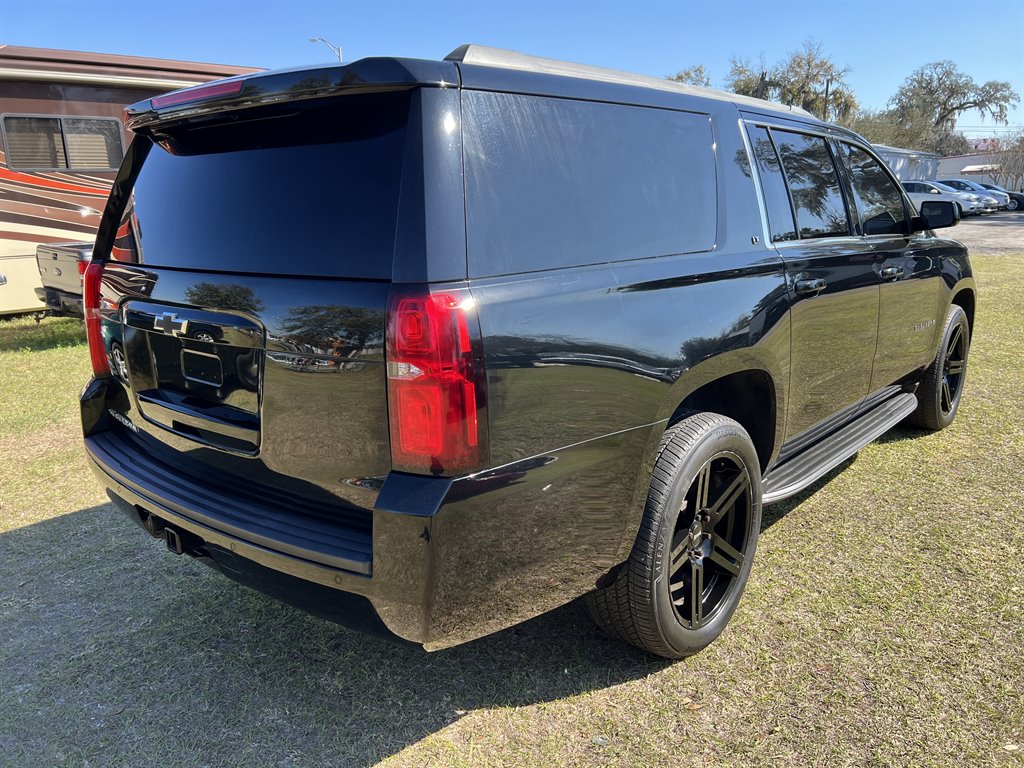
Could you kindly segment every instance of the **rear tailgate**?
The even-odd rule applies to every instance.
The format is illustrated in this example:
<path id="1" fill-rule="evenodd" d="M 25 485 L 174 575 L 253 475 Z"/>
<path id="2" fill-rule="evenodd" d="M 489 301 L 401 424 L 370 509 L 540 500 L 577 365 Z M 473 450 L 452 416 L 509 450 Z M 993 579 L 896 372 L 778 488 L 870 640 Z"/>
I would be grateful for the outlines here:
<path id="1" fill-rule="evenodd" d="M 154 137 L 139 136 L 126 163 L 136 174 L 102 277 L 103 335 L 114 376 L 108 403 L 117 420 L 110 425 L 146 463 L 177 474 L 181 488 L 204 489 L 191 502 L 223 508 L 224 488 L 237 487 L 239 497 L 273 499 L 280 508 L 350 519 L 352 510 L 370 510 L 390 462 L 383 339 L 392 272 L 410 96 L 405 92 L 345 97 L 333 103 L 267 111 L 238 118 L 182 126 Z M 278 524 L 265 514 L 261 530 Z"/>
<path id="2" fill-rule="evenodd" d="M 44 244 L 36 247 L 36 257 L 41 283 L 44 289 L 45 300 L 50 308 L 56 310 L 63 310 L 67 301 L 77 299 L 77 313 L 81 315 L 82 277 L 85 267 L 91 258 L 93 247 L 92 242 L 76 242 L 72 243 Z"/>

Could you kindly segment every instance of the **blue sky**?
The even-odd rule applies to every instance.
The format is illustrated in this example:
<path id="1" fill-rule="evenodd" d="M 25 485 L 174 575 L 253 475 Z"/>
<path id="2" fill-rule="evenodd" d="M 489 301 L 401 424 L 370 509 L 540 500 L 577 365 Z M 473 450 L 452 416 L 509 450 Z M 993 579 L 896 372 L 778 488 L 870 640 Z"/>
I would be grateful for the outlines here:
<path id="1" fill-rule="evenodd" d="M 329 61 L 332 53 L 323 45 L 309 43 L 309 37 L 322 36 L 341 46 L 346 61 L 377 54 L 439 59 L 462 42 L 472 42 L 510 48 L 533 54 L 661 76 L 692 64 L 704 63 L 718 87 L 728 72 L 730 55 L 773 63 L 813 36 L 836 62 L 852 68 L 848 81 L 863 106 L 882 108 L 906 76 L 924 63 L 949 58 L 977 81 L 1008 80 L 1019 94 L 1024 92 L 1024 0 L 891 0 L 887 2 L 822 0 L 767 0 L 759 2 L 281 2 L 266 0 L 184 0 L 105 2 L 42 0 L 0 0 L 0 43 L 277 68 Z M 1008 130 L 969 112 L 959 123 L 968 135 L 997 135 Z M 1011 128 L 1024 125 L 1024 108 L 1020 104 L 1011 115 Z"/>

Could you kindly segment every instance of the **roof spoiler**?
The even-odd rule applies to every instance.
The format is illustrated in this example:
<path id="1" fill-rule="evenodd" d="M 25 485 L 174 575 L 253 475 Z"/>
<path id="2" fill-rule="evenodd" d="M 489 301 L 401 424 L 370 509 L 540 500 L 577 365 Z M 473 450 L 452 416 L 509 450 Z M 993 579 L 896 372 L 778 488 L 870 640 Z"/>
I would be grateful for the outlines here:
<path id="1" fill-rule="evenodd" d="M 336 96 L 349 93 L 407 89 L 418 86 L 453 87 L 459 84 L 457 67 L 453 63 L 399 58 L 365 58 L 349 64 L 311 68 L 307 67 L 238 76 L 175 91 L 133 104 L 125 109 L 125 124 L 130 131 L 141 132 L 185 122 L 195 117 L 252 108 L 272 104 Z"/>

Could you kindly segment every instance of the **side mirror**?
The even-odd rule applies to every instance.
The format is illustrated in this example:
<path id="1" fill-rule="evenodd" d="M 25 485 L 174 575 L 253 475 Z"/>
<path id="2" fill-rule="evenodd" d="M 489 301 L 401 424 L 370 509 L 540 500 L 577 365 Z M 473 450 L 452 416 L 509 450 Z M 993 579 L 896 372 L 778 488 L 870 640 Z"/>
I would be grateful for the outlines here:
<path id="1" fill-rule="evenodd" d="M 956 205 L 949 201 L 936 200 L 938 201 L 925 201 L 921 203 L 921 215 L 913 217 L 911 223 L 912 231 L 917 232 L 954 226 L 959 222 L 959 216 Z"/>

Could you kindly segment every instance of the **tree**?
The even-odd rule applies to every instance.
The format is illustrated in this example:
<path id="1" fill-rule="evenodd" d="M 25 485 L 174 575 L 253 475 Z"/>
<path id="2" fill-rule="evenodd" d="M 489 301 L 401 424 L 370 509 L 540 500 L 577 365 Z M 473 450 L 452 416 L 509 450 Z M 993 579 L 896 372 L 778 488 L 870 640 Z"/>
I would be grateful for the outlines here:
<path id="1" fill-rule="evenodd" d="M 329 305 L 305 305 L 291 308 L 280 325 L 282 334 L 294 342 L 322 349 L 345 350 L 351 355 L 368 346 L 380 347 L 383 343 L 384 323 L 381 313 L 361 308 Z"/>
<path id="2" fill-rule="evenodd" d="M 801 48 L 773 66 L 754 68 L 747 59 L 731 58 L 731 70 L 726 82 L 729 89 L 738 94 L 766 98 L 802 108 L 826 120 L 845 120 L 857 109 L 857 101 L 844 78 L 850 71 L 849 67 L 840 68 L 824 53 L 822 44 L 810 38 L 805 40 Z"/>
<path id="3" fill-rule="evenodd" d="M 258 298 L 250 287 L 238 284 L 220 284 L 201 281 L 186 288 L 185 297 L 189 303 L 206 308 L 224 310 L 235 310 L 258 314 L 265 308 L 263 302 Z"/>
<path id="4" fill-rule="evenodd" d="M 680 70 L 674 74 L 667 76 L 668 80 L 690 85 L 701 87 L 711 87 L 711 81 L 704 64 L 698 64 Z"/>
<path id="5" fill-rule="evenodd" d="M 862 110 L 841 123 L 862 135 L 872 143 L 936 153 L 948 156 L 967 153 L 970 148 L 963 134 L 944 127 L 935 127 L 929 116 L 917 110 L 902 113 L 897 109 L 891 108 L 886 110 Z"/>
<path id="6" fill-rule="evenodd" d="M 905 80 L 889 103 L 903 119 L 912 116 L 919 116 L 927 119 L 940 134 L 953 132 L 957 118 L 966 111 L 976 110 L 984 117 L 989 116 L 998 123 L 1007 124 L 1008 108 L 1018 103 L 1019 98 L 1007 81 L 993 81 L 979 84 L 966 74 L 959 71 L 952 61 L 940 61 L 927 64 L 914 72 Z"/>
<path id="7" fill-rule="evenodd" d="M 895 95 L 890 100 L 888 109 L 880 111 L 864 111 L 850 117 L 844 124 L 860 133 L 872 142 L 947 155 L 966 154 L 971 149 L 963 134 L 955 130 L 956 119 L 966 111 L 975 110 L 999 122 L 1007 123 L 1008 108 L 1020 101 L 1008 82 L 992 81 L 979 85 L 948 60 L 925 65 L 906 78 Z"/>
<path id="8" fill-rule="evenodd" d="M 768 80 L 769 68 L 762 57 L 757 67 L 753 66 L 749 59 L 740 59 L 736 57 L 730 57 L 731 70 L 726 79 L 726 87 L 735 93 L 760 98 L 767 98 L 769 94 L 766 88 L 775 87 L 778 83 Z"/>
<path id="9" fill-rule="evenodd" d="M 944 130 L 940 130 L 936 136 L 934 144 L 934 152 L 944 156 L 952 156 L 968 154 L 972 151 L 971 146 L 964 134 L 958 131 Z"/>
<path id="10" fill-rule="evenodd" d="M 998 184 L 1008 189 L 1024 189 L 1024 130 L 1013 136 L 1000 139 L 1000 148 L 986 157 L 985 162 L 998 168 L 989 173 Z"/>

